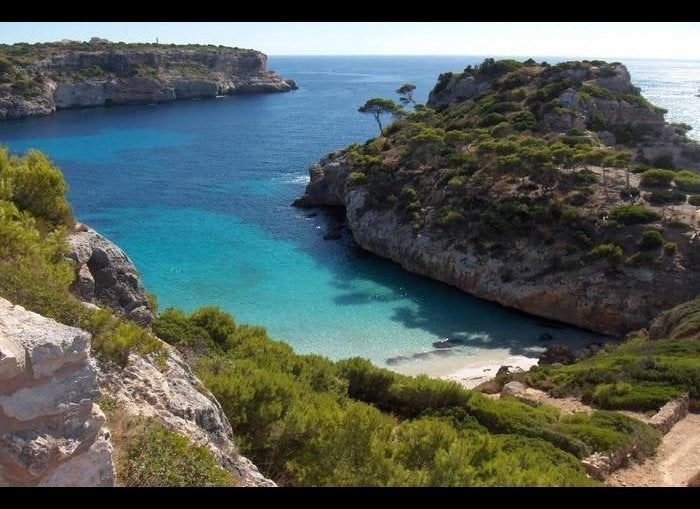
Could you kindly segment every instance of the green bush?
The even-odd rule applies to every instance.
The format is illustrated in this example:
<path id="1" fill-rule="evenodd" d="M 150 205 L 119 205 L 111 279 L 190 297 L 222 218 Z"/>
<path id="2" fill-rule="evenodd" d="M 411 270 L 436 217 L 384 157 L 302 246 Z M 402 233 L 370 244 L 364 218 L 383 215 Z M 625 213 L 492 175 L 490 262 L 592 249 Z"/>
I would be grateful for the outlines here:
<path id="1" fill-rule="evenodd" d="M 651 193 L 646 194 L 644 197 L 647 201 L 655 205 L 680 204 L 684 203 L 686 200 L 686 195 L 684 192 L 673 189 L 667 190 L 656 190 Z"/>
<path id="2" fill-rule="evenodd" d="M 366 174 L 360 171 L 353 171 L 348 175 L 347 182 L 352 185 L 358 185 L 366 183 L 367 179 Z"/>
<path id="3" fill-rule="evenodd" d="M 686 170 L 684 170 L 676 173 L 673 179 L 679 189 L 688 193 L 696 193 L 700 192 L 700 176 L 696 173 Z"/>
<path id="4" fill-rule="evenodd" d="M 621 380 L 614 383 L 596 385 L 590 395 L 586 394 L 586 399 L 590 399 L 597 407 L 608 409 L 627 409 L 632 408 L 639 411 L 657 410 L 668 401 L 679 396 L 681 392 L 676 388 L 664 385 L 648 383 L 644 384 L 632 384 Z"/>
<path id="5" fill-rule="evenodd" d="M 618 263 L 622 261 L 623 257 L 623 251 L 622 247 L 611 243 L 599 244 L 591 249 L 588 254 L 591 259 L 607 259 L 614 263 Z"/>
<path id="6" fill-rule="evenodd" d="M 115 466 L 119 485 L 134 487 L 196 487 L 231 486 L 233 481 L 229 473 L 220 467 L 211 451 L 204 445 L 196 446 L 186 437 L 170 431 L 152 418 L 138 418 L 128 423 L 128 428 L 120 441 Z"/>
<path id="7" fill-rule="evenodd" d="M 535 115 L 528 111 L 522 111 L 512 115 L 509 120 L 515 129 L 521 131 L 528 130 L 532 130 L 536 129 L 538 124 Z"/>
<path id="8" fill-rule="evenodd" d="M 89 316 L 83 318 L 82 326 L 94 334 L 91 345 L 91 349 L 94 354 L 106 360 L 112 361 L 121 366 L 127 366 L 129 353 L 135 353 L 142 356 L 152 353 L 158 353 L 162 351 L 162 343 L 148 331 L 130 322 L 122 321 L 113 316 L 109 310 L 92 311 Z"/>
<path id="9" fill-rule="evenodd" d="M 610 218 L 627 225 L 638 224 L 643 224 L 657 221 L 661 217 L 654 211 L 644 206 L 638 205 L 631 205 L 620 205 L 611 209 L 610 214 Z"/>
<path id="10" fill-rule="evenodd" d="M 640 181 L 642 185 L 652 187 L 666 187 L 670 186 L 676 175 L 673 171 L 662 169 L 651 169 L 642 173 L 640 177 Z"/>
<path id="11" fill-rule="evenodd" d="M 695 194 L 697 195 L 690 195 L 688 198 L 688 203 L 695 206 L 700 206 L 700 194 Z"/>
<path id="12" fill-rule="evenodd" d="M 700 342 L 683 339 L 666 339 L 650 341 L 636 338 L 573 364 L 557 368 L 547 367 L 534 368 L 528 375 L 529 382 L 536 386 L 550 391 L 557 396 L 576 395 L 607 408 L 635 410 L 655 410 L 677 394 L 689 391 L 691 398 L 700 398 Z M 700 313 L 695 314 L 691 312 L 675 320 L 676 328 L 663 337 L 693 338 L 693 330 L 700 331 Z"/>
<path id="13" fill-rule="evenodd" d="M 6 148 L 0 148 L 0 199 L 11 200 L 20 210 L 29 212 L 36 220 L 49 222 L 54 225 L 71 225 L 73 221 L 70 208 L 66 200 L 67 186 L 61 173 L 43 153 L 31 150 L 23 157 L 10 156 Z"/>
<path id="14" fill-rule="evenodd" d="M 674 242 L 668 241 L 670 242 L 665 242 L 663 246 L 666 253 L 669 254 L 673 254 L 677 252 L 677 244 Z"/>
<path id="15" fill-rule="evenodd" d="M 200 308 L 189 317 L 190 322 L 194 325 L 206 330 L 209 335 L 217 344 L 222 345 L 226 342 L 228 338 L 236 332 L 236 326 L 235 322 L 230 314 L 214 306 Z"/>
<path id="16" fill-rule="evenodd" d="M 640 239 L 637 244 L 637 247 L 643 250 L 649 250 L 656 249 L 664 245 L 664 240 L 662 234 L 657 230 L 648 230 L 644 231 Z"/>

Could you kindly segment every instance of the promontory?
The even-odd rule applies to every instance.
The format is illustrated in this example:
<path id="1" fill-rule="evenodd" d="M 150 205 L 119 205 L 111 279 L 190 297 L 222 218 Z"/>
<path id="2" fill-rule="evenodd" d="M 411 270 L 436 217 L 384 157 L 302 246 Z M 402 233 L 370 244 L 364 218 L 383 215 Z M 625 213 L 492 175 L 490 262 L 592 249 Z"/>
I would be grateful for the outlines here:
<path id="1" fill-rule="evenodd" d="M 66 41 L 35 44 L 19 43 L 11 45 L 0 45 L 0 120 L 52 114 L 59 109 L 141 103 L 157 103 L 181 99 L 208 98 L 224 95 L 257 92 L 286 92 L 297 88 L 295 81 L 282 78 L 272 71 L 267 70 L 267 55 L 255 50 L 208 45 L 177 45 L 111 42 L 103 39 L 92 38 L 90 42 Z"/>
<path id="2" fill-rule="evenodd" d="M 362 248 L 398 263 L 410 271 L 448 283 L 474 295 L 539 316 L 614 335 L 643 327 L 658 312 L 695 297 L 700 289 L 699 211 L 700 201 L 700 146 L 686 136 L 689 125 L 666 123 L 663 110 L 651 104 L 632 83 L 625 65 L 598 61 L 567 62 L 556 64 L 487 59 L 480 65 L 440 76 L 425 105 L 418 104 L 369 142 L 329 154 L 310 170 L 311 181 L 297 206 L 342 206 L 354 238 Z"/>

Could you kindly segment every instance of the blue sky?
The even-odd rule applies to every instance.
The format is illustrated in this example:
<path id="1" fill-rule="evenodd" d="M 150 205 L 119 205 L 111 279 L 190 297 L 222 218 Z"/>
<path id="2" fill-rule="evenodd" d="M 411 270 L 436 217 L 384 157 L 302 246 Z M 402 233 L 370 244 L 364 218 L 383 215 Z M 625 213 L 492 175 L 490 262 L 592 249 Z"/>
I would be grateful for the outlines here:
<path id="1" fill-rule="evenodd" d="M 191 22 L 52 22 L 36 23 L 2 22 L 0 26 L 0 43 L 53 41 L 62 39 L 87 40 L 94 35 L 115 41 L 140 42 L 184 43 L 220 44 L 258 49 L 270 55 L 368 55 L 373 54 L 554 56 L 587 57 L 666 58 L 700 60 L 700 23 L 694 22 L 543 22 L 443 22 L 219 22 L 215 23 Z"/>

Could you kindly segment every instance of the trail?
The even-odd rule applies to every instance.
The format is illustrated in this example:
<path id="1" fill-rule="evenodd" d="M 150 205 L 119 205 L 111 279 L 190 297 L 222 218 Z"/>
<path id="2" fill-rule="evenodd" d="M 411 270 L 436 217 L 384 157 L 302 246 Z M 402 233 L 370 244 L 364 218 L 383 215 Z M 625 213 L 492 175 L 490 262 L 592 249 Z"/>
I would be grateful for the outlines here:
<path id="1" fill-rule="evenodd" d="M 643 486 L 685 486 L 690 478 L 700 470 L 700 415 L 691 413 L 672 428 L 664 437 L 655 457 L 646 460 L 640 464 L 633 464 L 626 468 L 621 469 L 611 474 L 605 484 L 609 486 L 626 486 L 630 487 Z"/>

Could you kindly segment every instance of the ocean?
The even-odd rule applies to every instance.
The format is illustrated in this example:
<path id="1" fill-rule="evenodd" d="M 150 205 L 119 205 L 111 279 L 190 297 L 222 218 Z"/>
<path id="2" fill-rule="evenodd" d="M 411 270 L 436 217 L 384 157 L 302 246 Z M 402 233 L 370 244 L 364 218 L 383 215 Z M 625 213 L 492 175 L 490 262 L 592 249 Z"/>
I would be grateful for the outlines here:
<path id="1" fill-rule="evenodd" d="M 43 150 L 62 168 L 70 187 L 69 195 L 76 217 L 109 237 L 125 250 L 137 266 L 147 289 L 157 294 L 161 310 L 172 305 L 189 311 L 204 305 L 217 305 L 231 312 L 239 322 L 265 325 L 272 337 L 289 342 L 298 352 L 323 354 L 335 359 L 361 355 L 384 367 L 388 358 L 405 357 L 411 360 L 391 367 L 404 372 L 443 375 L 479 360 L 500 363 L 519 356 L 533 358 L 542 349 L 541 334 L 547 332 L 576 349 L 601 337 L 576 328 L 549 328 L 542 321 L 469 296 L 456 289 L 407 272 L 391 262 L 359 253 L 340 242 L 323 240 L 327 219 L 289 206 L 305 190 L 309 166 L 329 151 L 376 136 L 375 120 L 356 111 L 370 96 L 397 97 L 393 91 L 406 81 L 417 85 L 416 98 L 424 101 L 440 73 L 480 62 L 482 57 L 270 57 L 269 67 L 299 83 L 299 90 L 283 94 L 249 95 L 161 104 L 63 111 L 49 117 L 1 123 L 0 142 L 19 152 L 32 148 Z M 695 125 L 700 117 L 700 62 L 627 60 L 633 81 L 651 102 L 669 110 L 668 120 Z M 469 345 L 444 352 L 434 352 L 432 342 L 457 335 L 470 338 Z"/>

